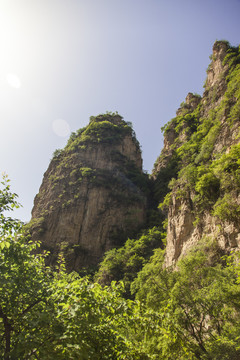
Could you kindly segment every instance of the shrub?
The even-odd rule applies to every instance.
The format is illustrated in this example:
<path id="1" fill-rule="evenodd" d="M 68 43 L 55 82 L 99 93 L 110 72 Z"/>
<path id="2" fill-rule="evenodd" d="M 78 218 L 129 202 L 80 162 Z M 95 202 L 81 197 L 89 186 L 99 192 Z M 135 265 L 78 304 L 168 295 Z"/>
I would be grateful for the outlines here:
<path id="1" fill-rule="evenodd" d="M 240 213 L 240 205 L 237 204 L 232 193 L 226 193 L 223 198 L 220 198 L 215 204 L 213 208 L 213 215 L 219 218 L 220 220 L 225 221 L 231 221 L 236 223 L 237 224 L 239 223 Z"/>

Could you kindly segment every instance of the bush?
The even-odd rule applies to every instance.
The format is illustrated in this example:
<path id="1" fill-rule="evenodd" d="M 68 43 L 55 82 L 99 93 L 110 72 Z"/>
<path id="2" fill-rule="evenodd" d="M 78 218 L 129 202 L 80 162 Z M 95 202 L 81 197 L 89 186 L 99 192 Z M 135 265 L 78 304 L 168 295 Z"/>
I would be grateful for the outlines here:
<path id="1" fill-rule="evenodd" d="M 213 215 L 217 217 L 222 221 L 230 221 L 234 222 L 238 225 L 239 224 L 240 212 L 240 206 L 236 203 L 234 195 L 230 193 L 226 193 L 223 198 L 220 198 L 215 204 L 213 208 Z"/>
<path id="2" fill-rule="evenodd" d="M 220 182 L 218 178 L 211 172 L 208 172 L 200 177 L 196 184 L 195 189 L 201 196 L 203 198 L 207 200 L 212 200 L 212 201 L 216 200 L 219 194 Z"/>

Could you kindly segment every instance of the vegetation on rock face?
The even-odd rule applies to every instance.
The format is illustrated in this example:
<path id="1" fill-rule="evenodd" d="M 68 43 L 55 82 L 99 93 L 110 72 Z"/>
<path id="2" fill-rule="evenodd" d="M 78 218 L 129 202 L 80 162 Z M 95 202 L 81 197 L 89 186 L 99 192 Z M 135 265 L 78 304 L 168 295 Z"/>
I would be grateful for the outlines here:
<path id="1" fill-rule="evenodd" d="M 56 162 L 50 175 L 49 178 L 53 186 L 60 183 L 70 170 L 70 186 L 78 185 L 82 180 L 86 178 L 95 184 L 105 186 L 110 186 L 111 180 L 121 182 L 118 174 L 114 174 L 107 169 L 99 168 L 94 168 L 90 165 L 86 165 L 87 161 L 83 159 L 83 165 L 78 167 L 77 153 L 79 149 L 84 151 L 88 148 L 93 148 L 97 144 L 110 146 L 112 143 L 113 147 L 110 152 L 105 154 L 108 160 L 113 162 L 118 171 L 122 172 L 130 180 L 144 192 L 149 192 L 149 180 L 147 175 L 143 173 L 136 163 L 122 154 L 119 150 L 115 149 L 117 144 L 120 144 L 126 135 L 129 135 L 136 146 L 136 152 L 141 152 L 140 147 L 131 123 L 125 122 L 121 116 L 117 113 L 109 113 L 96 116 L 91 116 L 89 125 L 71 134 L 68 142 L 65 148 L 61 150 L 57 149 L 53 155 L 53 161 Z"/>
<path id="2" fill-rule="evenodd" d="M 167 132 L 170 128 L 174 128 L 176 136 L 173 146 L 178 163 L 179 174 L 171 173 L 176 180 L 172 186 L 173 196 L 184 199 L 187 192 L 191 192 L 195 194 L 193 201 L 198 215 L 207 209 L 221 220 L 236 221 L 239 215 L 239 206 L 236 202 L 232 205 L 232 198 L 237 198 L 239 193 L 239 173 L 240 169 L 239 156 L 239 145 L 234 145 L 238 140 L 239 132 L 237 132 L 230 145 L 227 154 L 224 147 L 221 152 L 215 150 L 219 135 L 225 126 L 225 133 L 231 133 L 231 128 L 238 126 L 240 115 L 240 49 L 229 47 L 228 51 L 223 63 L 228 65 L 228 73 L 226 78 L 227 88 L 220 103 L 216 106 L 210 109 L 207 117 L 202 115 L 204 106 L 202 102 L 191 114 L 177 116 L 165 127 L 164 131 Z M 186 135 L 186 140 L 182 144 L 178 136 L 184 131 Z"/>
<path id="3" fill-rule="evenodd" d="M 101 264 L 96 276 L 96 280 L 101 284 L 110 285 L 112 281 L 123 281 L 125 288 L 125 292 L 128 297 L 130 296 L 130 285 L 144 265 L 149 259 L 153 252 L 153 250 L 159 247 L 163 248 L 164 246 L 163 242 L 166 235 L 161 228 L 154 227 L 144 232 L 140 239 L 128 239 L 123 247 L 117 249 L 113 249 L 107 252 Z"/>
<path id="4" fill-rule="evenodd" d="M 140 147 L 133 129 L 130 122 L 125 122 L 119 114 L 115 113 L 106 113 L 95 117 L 91 115 L 89 125 L 80 129 L 74 133 L 72 133 L 66 146 L 64 149 L 56 149 L 53 155 L 53 160 L 57 162 L 56 168 L 53 174 L 50 175 L 50 179 L 53 183 L 59 182 L 62 178 L 61 171 L 71 169 L 70 177 L 72 178 L 71 186 L 72 185 L 86 177 L 96 179 L 99 173 L 100 177 L 104 176 L 104 169 L 96 169 L 86 165 L 78 168 L 72 168 L 74 162 L 77 156 L 76 154 L 78 150 L 86 150 L 87 147 L 91 148 L 97 144 L 102 145 L 116 145 L 121 142 L 126 135 L 132 136 L 131 137 L 136 146 L 136 151 L 140 151 Z M 137 168 L 136 164 L 125 157 L 122 153 L 117 150 L 111 150 L 110 154 L 108 154 L 109 160 L 113 161 L 119 166 L 119 170 L 123 171 L 127 176 L 130 175 L 132 181 L 138 185 L 138 184 L 147 191 L 146 181 L 147 182 L 149 178 L 142 173 L 141 169 Z M 106 178 L 109 171 L 106 168 Z"/>

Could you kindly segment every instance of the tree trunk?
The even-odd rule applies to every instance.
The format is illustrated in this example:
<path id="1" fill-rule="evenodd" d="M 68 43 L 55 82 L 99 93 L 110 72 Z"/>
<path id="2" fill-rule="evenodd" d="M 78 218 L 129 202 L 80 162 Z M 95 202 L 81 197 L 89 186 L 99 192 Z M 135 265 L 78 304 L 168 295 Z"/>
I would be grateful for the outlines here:
<path id="1" fill-rule="evenodd" d="M 0 316 L 3 320 L 5 332 L 5 345 L 4 360 L 10 360 L 10 356 L 11 338 L 11 333 L 12 327 L 7 316 L 4 314 L 2 309 L 0 306 Z"/>

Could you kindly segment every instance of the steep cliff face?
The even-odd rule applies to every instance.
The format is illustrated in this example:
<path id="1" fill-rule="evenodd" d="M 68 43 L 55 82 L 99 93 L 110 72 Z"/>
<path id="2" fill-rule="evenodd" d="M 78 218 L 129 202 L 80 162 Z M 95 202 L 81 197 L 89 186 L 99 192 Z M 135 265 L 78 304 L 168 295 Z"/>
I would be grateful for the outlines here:
<path id="1" fill-rule="evenodd" d="M 219 41 L 214 44 L 213 49 L 212 61 L 207 71 L 207 79 L 205 85 L 205 91 L 202 98 L 192 94 L 188 94 L 186 101 L 177 112 L 177 116 L 165 126 L 165 137 L 164 148 L 155 166 L 153 173 L 156 182 L 156 186 L 160 184 L 161 173 L 167 172 L 170 189 L 161 206 L 168 214 L 167 240 L 165 266 L 174 265 L 180 257 L 186 254 L 188 250 L 203 238 L 217 239 L 219 246 L 226 251 L 230 251 L 240 246 L 240 128 L 240 55 L 239 48 L 231 47 L 226 41 Z M 174 158 L 175 167 L 168 166 Z"/>
<path id="2" fill-rule="evenodd" d="M 146 217 L 146 208 L 147 198 L 145 194 L 147 187 L 147 180 L 146 175 L 142 173 L 142 161 L 140 149 L 132 128 L 117 114 L 106 114 L 91 118 L 88 126 L 72 134 L 65 149 L 56 152 L 44 176 L 40 190 L 34 201 L 34 207 L 32 211 L 31 230 L 33 240 L 41 240 L 43 248 L 50 251 L 49 263 L 54 263 L 60 250 L 64 251 L 68 269 L 75 270 L 97 264 L 107 250 L 120 245 L 144 224 Z"/>

